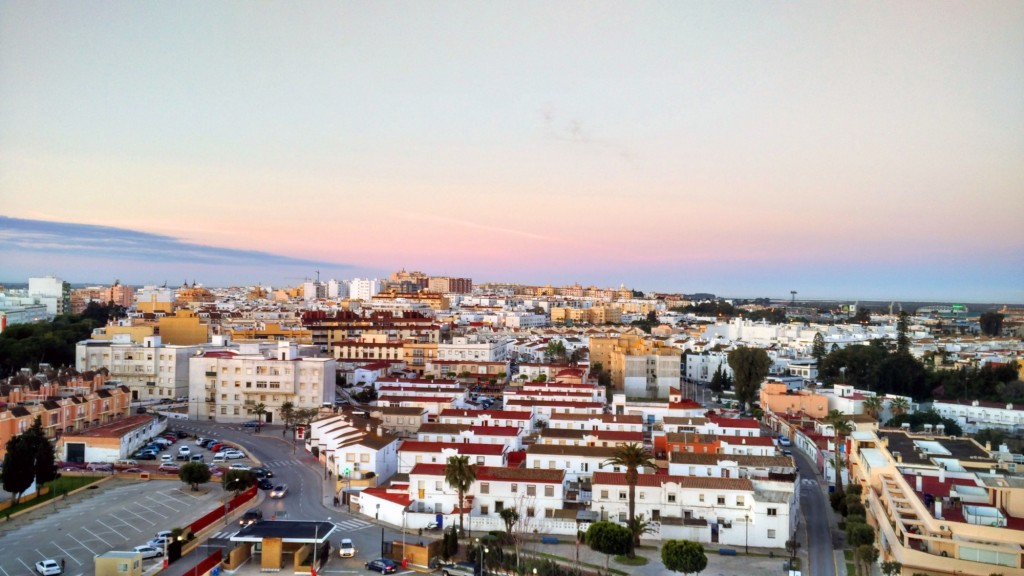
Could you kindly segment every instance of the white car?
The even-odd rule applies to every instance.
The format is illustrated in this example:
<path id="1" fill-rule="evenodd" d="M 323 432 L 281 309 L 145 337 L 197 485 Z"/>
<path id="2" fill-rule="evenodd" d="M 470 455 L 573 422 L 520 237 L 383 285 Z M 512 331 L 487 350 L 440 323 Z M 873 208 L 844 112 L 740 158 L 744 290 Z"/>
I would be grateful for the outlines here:
<path id="1" fill-rule="evenodd" d="M 141 545 L 133 548 L 133 551 L 141 554 L 143 559 L 146 559 L 163 556 L 163 552 L 162 548 L 157 548 L 153 546 L 149 545 Z"/>
<path id="2" fill-rule="evenodd" d="M 345 538 L 340 541 L 338 550 L 341 557 L 354 557 L 356 553 L 356 550 L 351 539 Z"/>
<path id="3" fill-rule="evenodd" d="M 229 460 L 232 459 L 243 459 L 247 457 L 243 452 L 235 450 L 224 450 L 226 451 L 218 452 L 216 456 L 224 455 L 222 457 Z"/>
<path id="4" fill-rule="evenodd" d="M 62 574 L 61 564 L 52 559 L 46 559 L 35 563 L 35 571 L 42 576 L 54 576 Z"/>
<path id="5" fill-rule="evenodd" d="M 161 463 L 172 463 L 174 459 L 173 458 L 170 454 L 165 454 L 160 457 Z"/>
<path id="6" fill-rule="evenodd" d="M 230 465 L 229 469 L 232 470 L 241 470 L 250 471 L 251 467 L 245 464 L 237 463 L 235 463 Z"/>
<path id="7" fill-rule="evenodd" d="M 162 551 L 166 545 L 170 544 L 172 540 L 170 536 L 159 536 L 149 541 L 146 545 L 151 547 L 160 549 Z"/>
<path id="8" fill-rule="evenodd" d="M 192 453 L 191 452 L 190 448 L 187 446 L 181 446 L 178 451 L 179 455 L 184 456 L 188 456 Z"/>
<path id="9" fill-rule="evenodd" d="M 276 485 L 270 493 L 270 497 L 276 499 L 283 498 L 286 494 L 288 490 L 287 485 Z"/>

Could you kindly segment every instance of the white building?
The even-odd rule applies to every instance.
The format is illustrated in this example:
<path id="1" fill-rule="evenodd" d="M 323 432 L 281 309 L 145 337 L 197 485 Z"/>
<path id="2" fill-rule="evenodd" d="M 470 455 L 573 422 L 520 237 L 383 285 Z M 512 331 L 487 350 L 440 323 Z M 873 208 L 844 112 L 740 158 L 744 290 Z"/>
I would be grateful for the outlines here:
<path id="1" fill-rule="evenodd" d="M 380 292 L 380 281 L 377 279 L 361 279 L 357 278 L 349 281 L 349 298 L 356 300 L 368 301 Z"/>
<path id="2" fill-rule="evenodd" d="M 149 336 L 144 338 L 142 343 L 132 343 L 128 334 L 117 334 L 110 340 L 86 340 L 76 344 L 76 369 L 80 372 L 105 368 L 109 371 L 111 378 L 119 381 L 131 390 L 133 400 L 173 399 L 187 396 L 189 392 L 189 358 L 203 347 L 197 346 L 175 346 L 163 345 L 160 336 Z"/>
<path id="3" fill-rule="evenodd" d="M 264 421 L 268 423 L 281 421 L 280 406 L 289 401 L 296 410 L 314 408 L 334 404 L 336 361 L 332 358 L 300 357 L 300 347 L 286 342 L 270 344 L 241 344 L 237 350 L 208 351 L 190 359 L 189 370 L 190 414 L 222 422 L 239 422 L 255 418 L 252 410 L 261 403 L 266 411 Z M 304 347 L 302 352 L 313 353 L 313 347 Z"/>
<path id="4" fill-rule="evenodd" d="M 398 449 L 398 473 L 409 473 L 415 465 L 423 463 L 444 464 L 452 457 L 467 456 L 472 465 L 498 467 L 505 466 L 507 462 L 507 447 L 503 444 L 487 444 L 432 442 L 412 440 L 405 440 Z"/>
<path id="5" fill-rule="evenodd" d="M 59 315 L 70 311 L 70 284 L 58 278 L 51 276 L 45 277 L 30 277 L 28 285 L 28 295 L 38 303 L 47 306 L 47 312 L 53 315 Z"/>
<path id="6" fill-rule="evenodd" d="M 954 420 L 959 424 L 965 433 L 974 433 L 983 429 L 996 429 L 1016 433 L 1024 431 L 1024 406 L 1010 404 L 976 400 L 959 402 L 960 401 L 937 400 L 933 402 L 932 407 L 940 416 Z"/>
<path id="7" fill-rule="evenodd" d="M 502 335 L 484 336 L 477 334 L 454 337 L 451 343 L 438 343 L 437 359 L 444 361 L 470 361 L 491 362 L 502 361 L 506 359 L 510 341 L 508 337 Z"/>
<path id="8" fill-rule="evenodd" d="M 795 528 L 796 493 L 794 482 L 753 481 L 745 478 L 709 478 L 656 474 L 641 474 L 636 489 L 636 513 L 660 524 L 658 538 L 682 538 L 704 543 L 716 542 L 725 546 L 752 546 L 782 549 Z M 593 498 L 591 509 L 600 511 L 603 518 L 625 523 L 628 512 L 628 488 L 624 473 L 597 472 L 593 477 Z"/>
<path id="9" fill-rule="evenodd" d="M 384 433 L 379 427 L 375 428 L 367 421 L 361 422 L 339 415 L 315 421 L 310 426 L 306 441 L 306 452 L 312 452 L 313 446 L 317 448 L 317 457 L 327 470 L 340 480 L 349 480 L 373 478 L 378 485 L 393 476 L 397 471 L 399 437 Z"/>

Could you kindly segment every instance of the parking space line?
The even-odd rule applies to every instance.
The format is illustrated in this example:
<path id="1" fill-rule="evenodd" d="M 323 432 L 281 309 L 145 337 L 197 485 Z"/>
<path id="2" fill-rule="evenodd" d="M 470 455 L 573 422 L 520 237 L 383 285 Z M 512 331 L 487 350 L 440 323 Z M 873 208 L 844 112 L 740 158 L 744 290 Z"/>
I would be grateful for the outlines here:
<path id="1" fill-rule="evenodd" d="M 119 531 L 115 528 L 110 526 L 101 520 L 97 518 L 96 521 L 105 527 L 112 532 L 116 534 Z"/>
<path id="2" fill-rule="evenodd" d="M 62 551 L 65 556 L 69 557 L 74 561 L 80 566 L 83 564 L 82 562 L 77 560 L 77 558 L 62 547 L 54 542 L 51 542 Z"/>
<path id="3" fill-rule="evenodd" d="M 139 532 L 143 531 L 142 530 L 127 522 L 121 518 L 112 514 L 107 514 L 125 526 L 129 527 Z"/>
<path id="4" fill-rule="evenodd" d="M 146 506 L 140 503 L 136 502 L 135 504 L 143 508 L 147 511 L 160 517 L 167 520 L 168 516 L 161 514 Z"/>
<path id="5" fill-rule="evenodd" d="M 125 507 L 124 511 L 137 517 L 148 523 L 152 526 L 155 526 L 156 524 L 157 523 L 153 522 L 146 518 L 126 508 Z"/>
<path id="6" fill-rule="evenodd" d="M 19 558 L 18 557 L 18 561 L 31 573 L 34 574 L 36 573 L 35 569 L 27 565 L 24 561 Z"/>
<path id="7" fill-rule="evenodd" d="M 166 503 L 154 498 L 150 495 L 146 495 L 146 499 L 156 504 L 163 506 L 169 509 L 173 512 L 178 512 L 179 510 L 169 506 Z"/>
<path id="8" fill-rule="evenodd" d="M 87 528 L 83 526 L 82 529 L 91 534 L 93 537 L 102 542 L 108 546 L 111 546 L 111 544 L 105 540 L 106 539 L 101 538 L 93 532 Z"/>
<path id="9" fill-rule="evenodd" d="M 95 556 L 96 554 L 97 553 L 87 546 L 81 541 L 69 533 L 66 534 L 77 542 L 85 549 Z"/>
<path id="10" fill-rule="evenodd" d="M 0 572 L 3 572 L 4 576 L 10 576 L 10 575 L 1 565 L 0 568 Z"/>

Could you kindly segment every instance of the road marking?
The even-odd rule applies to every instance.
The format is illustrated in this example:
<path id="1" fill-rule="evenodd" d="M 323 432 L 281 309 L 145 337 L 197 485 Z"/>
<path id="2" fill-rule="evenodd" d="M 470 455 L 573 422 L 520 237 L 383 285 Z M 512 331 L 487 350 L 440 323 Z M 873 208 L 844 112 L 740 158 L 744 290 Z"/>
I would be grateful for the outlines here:
<path id="1" fill-rule="evenodd" d="M 82 565 L 82 562 L 78 561 L 77 558 L 62 547 L 54 542 L 52 543 L 61 550 L 64 554 L 64 555 L 69 557 L 74 561 L 80 566 Z"/>
<path id="2" fill-rule="evenodd" d="M 35 569 L 29 566 L 23 561 L 19 558 L 18 557 L 18 561 L 27 569 L 33 574 L 36 574 Z"/>
<path id="3" fill-rule="evenodd" d="M 100 537 L 87 528 L 83 526 L 82 529 L 88 532 L 96 539 L 102 542 L 108 546 L 112 545 L 104 539 Z"/>
<path id="4" fill-rule="evenodd" d="M 161 518 L 166 519 L 169 517 L 167 516 L 157 512 L 154 510 L 138 502 L 135 502 L 135 504 L 143 508 L 147 511 L 151 513 L 161 517 Z"/>
<path id="5" fill-rule="evenodd" d="M 92 549 L 87 546 L 81 541 L 69 533 L 68 532 L 68 536 L 75 540 L 76 542 L 95 556 L 96 556 L 96 554 Z"/>
<path id="6" fill-rule="evenodd" d="M 169 509 L 173 512 L 178 512 L 178 509 L 171 507 L 165 503 L 154 498 L 150 495 L 146 495 L 146 499 L 154 503 L 165 507 Z"/>
<path id="7" fill-rule="evenodd" d="M 4 572 L 2 573 L 6 576 L 10 576 L 10 575 L 1 565 L 0 567 L 0 572 Z"/>
<path id="8" fill-rule="evenodd" d="M 128 523 L 121 518 L 111 513 L 107 515 L 116 520 L 123 525 L 129 527 L 138 532 L 141 532 L 141 529 L 136 527 L 132 524 Z"/>
<path id="9" fill-rule="evenodd" d="M 156 523 L 151 521 L 148 519 L 126 508 L 125 507 L 124 511 L 137 517 L 148 523 L 152 526 L 156 526 Z"/>

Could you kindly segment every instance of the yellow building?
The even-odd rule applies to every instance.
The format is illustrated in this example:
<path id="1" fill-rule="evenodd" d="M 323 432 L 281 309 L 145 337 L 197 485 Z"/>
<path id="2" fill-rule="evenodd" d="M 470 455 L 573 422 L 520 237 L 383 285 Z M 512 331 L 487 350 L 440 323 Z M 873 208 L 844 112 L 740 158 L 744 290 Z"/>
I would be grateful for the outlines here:
<path id="1" fill-rule="evenodd" d="M 563 307 L 553 307 L 550 312 L 551 322 L 557 324 L 564 324 L 570 322 L 578 323 L 588 321 L 587 310 L 581 308 Z"/>
<path id="2" fill-rule="evenodd" d="M 166 316 L 158 320 L 158 327 L 162 342 L 169 345 L 187 345 L 206 344 L 209 339 L 208 325 L 200 323 L 200 318 L 192 310 L 178 310 L 174 316 Z"/>
<path id="3" fill-rule="evenodd" d="M 94 561 L 95 576 L 142 576 L 143 572 L 143 561 L 141 553 L 132 551 L 110 551 L 95 556 Z"/>
<path id="4" fill-rule="evenodd" d="M 312 331 L 301 327 L 284 327 L 279 323 L 268 323 L 257 327 L 237 328 L 228 330 L 232 341 L 287 341 L 299 344 L 313 344 Z"/>
<path id="5" fill-rule="evenodd" d="M 761 388 L 759 397 L 760 405 L 766 412 L 772 412 L 778 414 L 795 414 L 802 413 L 813 418 L 824 418 L 829 412 L 827 397 L 807 391 L 789 392 L 786 383 L 774 383 L 768 382 Z"/>
<path id="6" fill-rule="evenodd" d="M 995 460 L 988 449 L 970 439 L 909 433 L 904 430 L 884 429 L 877 432 L 854 432 L 849 439 L 850 478 L 862 487 L 868 523 L 875 528 L 882 561 L 896 561 L 902 564 L 901 576 L 933 576 L 976 575 L 1024 576 L 1024 476 L 1017 472 L 1011 460 Z"/>
<path id="7" fill-rule="evenodd" d="M 656 384 L 658 389 L 679 386 L 681 358 L 681 350 L 651 339 L 635 335 L 625 334 L 617 337 L 600 337 L 592 336 L 589 341 L 591 367 L 599 362 L 604 369 L 610 373 L 613 388 L 617 390 L 627 390 L 627 379 L 632 390 L 649 389 Z"/>

